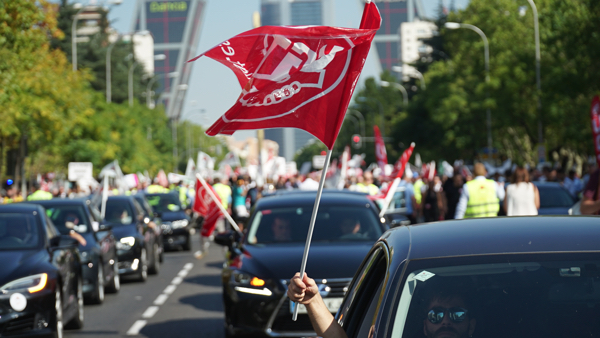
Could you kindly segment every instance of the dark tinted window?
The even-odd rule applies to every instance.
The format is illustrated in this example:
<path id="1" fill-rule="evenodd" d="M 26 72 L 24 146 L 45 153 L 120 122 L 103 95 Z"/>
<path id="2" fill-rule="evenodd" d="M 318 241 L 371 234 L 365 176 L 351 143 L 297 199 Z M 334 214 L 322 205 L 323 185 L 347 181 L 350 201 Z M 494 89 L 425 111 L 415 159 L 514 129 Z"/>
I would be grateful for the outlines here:
<path id="1" fill-rule="evenodd" d="M 573 199 L 566 190 L 559 187 L 548 187 L 538 186 L 540 198 L 540 208 L 565 207 L 571 207 L 575 203 Z"/>
<path id="2" fill-rule="evenodd" d="M 381 224 L 369 204 L 369 207 L 343 206 L 320 206 L 318 212 L 312 239 L 313 242 L 370 241 L 374 241 L 381 236 L 382 232 Z M 247 241 L 251 244 L 259 244 L 293 242 L 305 242 L 313 207 L 312 205 L 304 207 L 279 208 L 257 211 L 250 225 Z"/>
<path id="3" fill-rule="evenodd" d="M 134 222 L 134 212 L 130 204 L 124 201 L 120 200 L 108 200 L 106 204 L 106 212 L 105 217 L 106 221 L 115 224 L 130 224 Z"/>
<path id="4" fill-rule="evenodd" d="M 62 234 L 68 234 L 70 230 L 74 230 L 78 232 L 83 233 L 91 231 L 91 227 L 85 216 L 84 206 L 68 205 L 66 206 L 50 206 L 46 207 L 46 212 L 49 218 L 59 231 Z"/>
<path id="5" fill-rule="evenodd" d="M 146 198 L 148 202 L 155 212 L 172 212 L 182 210 L 179 198 L 176 194 L 147 194 Z"/>
<path id="6" fill-rule="evenodd" d="M 29 249 L 37 247 L 39 243 L 40 233 L 36 221 L 36 217 L 32 214 L 8 213 L 0 214 L 0 250 L 7 249 Z"/>

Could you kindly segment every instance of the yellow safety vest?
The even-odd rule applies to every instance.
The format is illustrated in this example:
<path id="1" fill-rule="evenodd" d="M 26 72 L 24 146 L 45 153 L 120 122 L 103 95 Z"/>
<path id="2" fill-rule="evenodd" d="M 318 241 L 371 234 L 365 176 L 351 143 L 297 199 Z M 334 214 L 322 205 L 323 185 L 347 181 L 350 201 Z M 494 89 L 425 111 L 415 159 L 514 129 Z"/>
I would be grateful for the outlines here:
<path id="1" fill-rule="evenodd" d="M 217 183 L 213 185 L 213 187 L 215 191 L 220 198 L 221 200 L 222 205 L 226 210 L 228 207 L 228 199 L 231 195 L 231 188 L 227 185 L 221 183 Z"/>
<path id="2" fill-rule="evenodd" d="M 29 201 L 42 200 L 49 200 L 53 197 L 51 193 L 41 190 L 37 190 L 32 194 L 27 197 L 28 202 Z"/>
<path id="3" fill-rule="evenodd" d="M 478 179 L 467 182 L 466 184 L 469 197 L 464 218 L 489 217 L 493 217 L 497 216 L 500 207 L 496 189 L 496 183 L 492 180 L 476 180 Z"/>
<path id="4" fill-rule="evenodd" d="M 421 204 L 422 196 L 422 194 L 421 189 L 424 184 L 424 182 L 420 179 L 416 181 L 413 186 L 414 190 L 414 196 L 417 204 Z"/>
<path id="5" fill-rule="evenodd" d="M 147 193 L 155 194 L 156 193 L 168 193 L 168 189 L 165 188 L 159 185 L 153 184 L 147 187 Z"/>

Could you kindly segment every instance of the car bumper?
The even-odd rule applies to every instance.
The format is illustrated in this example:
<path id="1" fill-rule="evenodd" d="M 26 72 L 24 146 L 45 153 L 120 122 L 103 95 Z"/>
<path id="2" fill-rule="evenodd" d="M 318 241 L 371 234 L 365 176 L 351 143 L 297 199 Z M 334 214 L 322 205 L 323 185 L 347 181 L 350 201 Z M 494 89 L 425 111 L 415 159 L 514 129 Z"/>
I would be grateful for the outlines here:
<path id="1" fill-rule="evenodd" d="M 192 234 L 193 228 L 185 228 L 177 229 L 167 228 L 162 231 L 163 242 L 163 246 L 170 248 L 180 246 L 186 244 L 189 238 Z"/>
<path id="2" fill-rule="evenodd" d="M 41 336 L 50 334 L 54 328 L 50 327 L 54 314 L 54 293 L 51 288 L 48 288 L 34 294 L 30 294 L 27 292 L 20 293 L 27 299 L 27 305 L 23 311 L 15 311 L 10 304 L 10 297 L 13 293 L 0 295 L 0 336 L 20 337 Z"/>
<path id="3" fill-rule="evenodd" d="M 118 262 L 118 269 L 120 275 L 125 275 L 137 273 L 140 267 L 141 248 L 134 247 L 128 250 L 120 250 L 122 249 L 117 250 Z"/>

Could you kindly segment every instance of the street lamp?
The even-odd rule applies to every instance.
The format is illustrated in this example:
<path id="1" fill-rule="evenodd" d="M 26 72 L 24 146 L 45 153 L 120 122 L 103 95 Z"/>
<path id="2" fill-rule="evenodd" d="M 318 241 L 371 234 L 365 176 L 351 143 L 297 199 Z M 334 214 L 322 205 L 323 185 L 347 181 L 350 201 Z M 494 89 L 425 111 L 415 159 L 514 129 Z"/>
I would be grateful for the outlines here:
<path id="1" fill-rule="evenodd" d="M 111 56 L 112 50 L 116 43 L 120 40 L 122 36 L 119 34 L 116 40 L 109 45 L 107 49 L 106 60 L 106 100 L 107 104 L 112 102 L 112 90 L 111 67 Z"/>
<path id="2" fill-rule="evenodd" d="M 408 74 L 411 75 L 416 75 L 416 76 L 420 81 L 422 90 L 425 90 L 426 88 L 424 77 L 422 73 L 412 67 L 411 72 L 412 74 Z M 392 71 L 403 74 L 403 67 L 401 66 L 392 66 Z"/>
<path id="3" fill-rule="evenodd" d="M 128 90 L 129 106 L 132 107 L 133 105 L 133 72 L 138 63 L 139 63 L 132 54 L 128 54 L 128 59 L 134 58 L 135 61 L 132 63 L 129 69 L 128 80 Z M 154 60 L 163 60 L 166 58 L 165 54 L 156 54 L 158 55 L 154 55 Z"/>
<path id="4" fill-rule="evenodd" d="M 538 155 L 540 159 L 545 160 L 545 152 L 543 146 L 543 136 L 542 113 L 541 90 L 541 69 L 540 71 L 541 63 L 540 45 L 539 34 L 539 24 L 537 8 L 533 0 L 528 0 L 533 12 L 534 22 L 535 45 L 536 63 L 536 82 L 538 94 L 538 103 L 537 101 L 538 115 Z"/>
<path id="5" fill-rule="evenodd" d="M 77 24 L 79 17 L 80 13 L 87 7 L 83 6 L 77 11 L 73 19 L 72 28 L 71 35 L 72 33 L 72 66 L 73 72 L 77 72 L 77 39 L 76 32 Z"/>
<path id="6" fill-rule="evenodd" d="M 486 75 L 486 82 L 488 89 L 487 88 L 486 98 L 489 98 L 489 82 L 490 78 L 489 73 L 489 46 L 487 38 L 483 31 L 477 27 L 473 25 L 461 23 L 451 22 L 446 22 L 444 26 L 448 29 L 455 29 L 464 28 L 472 30 L 479 34 L 482 39 L 484 43 L 484 52 Z M 491 159 L 492 151 L 492 143 L 491 120 L 491 112 L 489 107 L 487 107 L 486 110 L 487 127 L 488 139 L 487 141 L 488 145 L 488 155 Z"/>
<path id="7" fill-rule="evenodd" d="M 173 78 L 178 76 L 180 74 L 177 72 L 171 72 L 167 74 L 163 73 L 153 77 L 152 78 L 149 82 L 146 89 L 146 93 L 147 107 L 154 110 L 155 104 L 153 104 L 151 98 L 153 91 L 151 91 L 151 88 L 155 81 L 160 77 L 167 75 L 167 78 Z"/>
<path id="8" fill-rule="evenodd" d="M 369 99 L 373 99 L 378 105 L 380 113 L 381 122 L 381 126 L 380 128 L 382 136 L 383 137 L 385 137 L 385 133 L 384 124 L 385 124 L 383 107 L 380 101 L 379 100 L 372 97 L 368 97 L 360 96 L 362 97 L 357 97 L 357 101 L 361 102 L 365 102 Z"/>
<path id="9" fill-rule="evenodd" d="M 408 95 L 406 90 L 401 84 L 395 83 L 396 82 L 391 83 L 387 81 L 381 81 L 380 83 L 382 87 L 386 87 L 393 86 L 401 91 L 403 95 L 403 104 L 405 108 L 408 104 Z"/>
<path id="10" fill-rule="evenodd" d="M 354 109 L 348 109 L 346 115 L 351 114 L 352 114 L 359 119 L 359 121 L 362 133 L 361 134 L 363 138 L 366 136 L 365 131 L 365 122 L 363 114 L 359 111 Z"/>

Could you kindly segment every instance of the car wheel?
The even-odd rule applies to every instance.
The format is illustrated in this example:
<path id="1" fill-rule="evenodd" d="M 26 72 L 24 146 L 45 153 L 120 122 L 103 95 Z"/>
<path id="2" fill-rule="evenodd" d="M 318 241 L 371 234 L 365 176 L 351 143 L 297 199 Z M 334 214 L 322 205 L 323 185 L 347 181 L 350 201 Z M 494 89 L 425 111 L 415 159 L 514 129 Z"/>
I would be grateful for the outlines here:
<path id="1" fill-rule="evenodd" d="M 55 294 L 55 308 L 53 328 L 54 330 L 52 337 L 57 338 L 63 338 L 63 319 L 62 302 L 60 290 L 60 286 L 61 285 L 57 284 Z"/>
<path id="2" fill-rule="evenodd" d="M 145 282 L 147 280 L 148 274 L 147 253 L 145 248 L 142 248 L 140 258 L 139 268 L 138 269 L 137 280 L 141 282 Z"/>
<path id="3" fill-rule="evenodd" d="M 191 235 L 188 234 L 185 244 L 182 247 L 183 251 L 190 251 L 191 249 L 192 244 L 191 239 Z"/>
<path id="4" fill-rule="evenodd" d="M 94 292 L 91 297 L 90 302 L 92 304 L 100 304 L 104 301 L 105 295 L 104 279 L 103 270 L 103 266 L 102 262 L 99 261 L 97 265 L 97 279 Z"/>
<path id="5" fill-rule="evenodd" d="M 159 273 L 160 267 L 160 255 L 159 248 L 157 243 L 154 243 L 152 251 L 153 258 L 152 260 L 152 264 L 149 268 L 149 273 L 155 275 Z"/>
<path id="6" fill-rule="evenodd" d="M 76 302 L 77 309 L 75 317 L 64 327 L 70 329 L 81 329 L 84 324 L 84 309 L 83 290 L 83 286 L 80 277 L 77 281 L 77 292 L 76 290 L 77 304 Z"/>
<path id="7" fill-rule="evenodd" d="M 118 269 L 118 263 L 116 259 L 115 260 L 113 266 L 113 276 L 108 286 L 106 291 L 111 293 L 115 293 L 119 292 L 120 288 L 120 277 Z"/>

